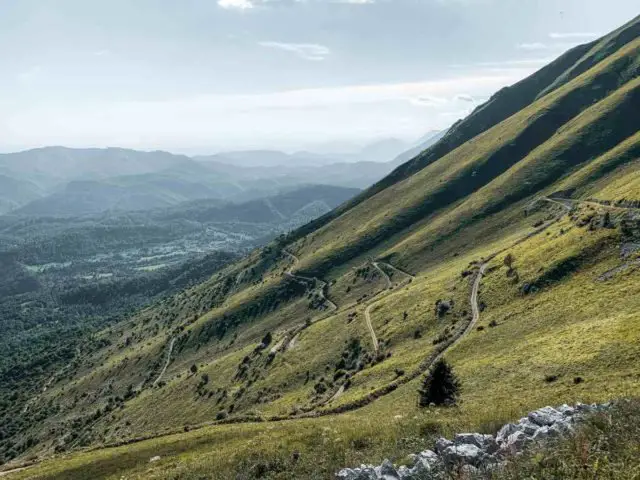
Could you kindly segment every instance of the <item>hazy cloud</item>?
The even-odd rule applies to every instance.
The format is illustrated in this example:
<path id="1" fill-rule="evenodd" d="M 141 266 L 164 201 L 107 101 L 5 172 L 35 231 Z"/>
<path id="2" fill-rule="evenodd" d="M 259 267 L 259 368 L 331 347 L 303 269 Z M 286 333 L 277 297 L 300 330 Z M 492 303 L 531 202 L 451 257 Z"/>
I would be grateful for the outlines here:
<path id="1" fill-rule="evenodd" d="M 556 32 L 548 34 L 551 39 L 566 39 L 583 40 L 594 39 L 600 37 L 601 35 L 600 33 L 592 32 Z"/>
<path id="2" fill-rule="evenodd" d="M 323 45 L 302 43 L 290 43 L 271 41 L 263 41 L 258 44 L 263 47 L 277 49 L 293 53 L 306 60 L 317 61 L 323 60 L 331 53 L 329 48 Z"/>
<path id="3" fill-rule="evenodd" d="M 544 50 L 548 48 L 548 45 L 545 44 L 540 42 L 534 42 L 530 43 L 521 43 L 517 45 L 517 48 L 522 50 L 533 51 L 540 50 Z"/>
<path id="4" fill-rule="evenodd" d="M 230 9 L 244 10 L 252 8 L 254 6 L 251 0 L 218 0 L 218 4 L 221 8 Z"/>

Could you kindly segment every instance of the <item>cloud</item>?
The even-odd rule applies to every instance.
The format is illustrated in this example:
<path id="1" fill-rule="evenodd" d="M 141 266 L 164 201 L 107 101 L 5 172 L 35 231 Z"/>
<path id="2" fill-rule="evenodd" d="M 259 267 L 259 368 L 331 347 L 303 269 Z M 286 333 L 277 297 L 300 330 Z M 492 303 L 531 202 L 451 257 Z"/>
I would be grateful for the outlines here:
<path id="1" fill-rule="evenodd" d="M 549 37 L 553 39 L 590 39 L 600 37 L 601 35 L 600 33 L 592 32 L 554 32 L 549 34 Z"/>
<path id="2" fill-rule="evenodd" d="M 546 44 L 539 42 L 534 42 L 530 43 L 521 43 L 516 46 L 518 49 L 530 51 L 544 50 L 548 48 L 550 48 Z"/>
<path id="3" fill-rule="evenodd" d="M 298 148 L 310 141 L 355 138 L 369 139 L 377 135 L 405 137 L 417 137 L 426 130 L 446 128 L 453 121 L 466 115 L 480 102 L 502 87 L 516 82 L 530 72 L 528 68 L 500 72 L 453 75 L 432 81 L 355 85 L 230 95 L 221 94 L 195 95 L 167 100 L 149 101 L 99 101 L 60 106 L 46 104 L 0 112 L 0 126 L 4 125 L 7 131 L 5 136 L 18 145 L 62 144 L 76 146 L 91 145 L 98 146 L 117 145 L 135 148 L 155 148 L 174 149 L 187 145 L 205 150 L 213 145 L 229 148 L 267 147 L 289 142 Z"/>
<path id="4" fill-rule="evenodd" d="M 302 43 L 290 43 L 271 41 L 263 41 L 258 44 L 263 47 L 277 49 L 293 53 L 303 59 L 313 61 L 320 61 L 325 59 L 331 52 L 329 48 L 323 45 Z"/>
<path id="5" fill-rule="evenodd" d="M 377 0 L 218 0 L 218 5 L 222 8 L 233 10 L 247 10 L 253 8 L 257 5 L 275 4 L 282 3 L 294 4 L 315 3 L 331 3 L 338 4 L 361 5 L 374 4 Z"/>
<path id="6" fill-rule="evenodd" d="M 455 97 L 456 100 L 458 100 L 471 103 L 475 103 L 475 101 L 474 97 L 468 94 L 457 94 Z"/>
<path id="7" fill-rule="evenodd" d="M 222 8 L 226 9 L 245 10 L 253 8 L 254 5 L 251 0 L 218 0 L 218 5 Z"/>

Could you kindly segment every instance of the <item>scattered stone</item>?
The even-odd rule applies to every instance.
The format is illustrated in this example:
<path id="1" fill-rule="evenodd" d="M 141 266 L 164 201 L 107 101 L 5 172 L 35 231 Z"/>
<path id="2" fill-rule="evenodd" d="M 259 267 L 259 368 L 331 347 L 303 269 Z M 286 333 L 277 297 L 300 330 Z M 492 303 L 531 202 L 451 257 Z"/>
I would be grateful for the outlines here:
<path id="1" fill-rule="evenodd" d="M 558 421 L 562 421 L 563 417 L 563 414 L 551 407 L 545 407 L 536 411 L 529 413 L 528 418 L 534 423 L 540 426 L 548 426 L 552 425 Z"/>
<path id="2" fill-rule="evenodd" d="M 156 456 L 152 457 L 149 461 L 149 463 L 153 463 L 158 461 L 162 458 L 159 456 Z"/>
<path id="3" fill-rule="evenodd" d="M 579 403 L 575 406 L 563 405 L 557 408 L 545 407 L 529 413 L 515 424 L 511 423 L 504 425 L 495 436 L 476 433 L 463 433 L 455 435 L 453 441 L 443 438 L 437 440 L 433 451 L 429 450 L 410 456 L 413 465 L 396 467 L 387 459 L 379 466 L 363 465 L 359 468 L 346 468 L 339 471 L 335 477 L 345 480 L 391 480 L 442 479 L 450 477 L 452 472 L 459 472 L 466 479 L 482 478 L 483 474 L 504 468 L 509 457 L 521 455 L 530 445 L 539 445 L 555 439 L 567 437 L 574 433 L 576 423 L 587 414 L 606 411 L 612 404 L 590 405 Z"/>

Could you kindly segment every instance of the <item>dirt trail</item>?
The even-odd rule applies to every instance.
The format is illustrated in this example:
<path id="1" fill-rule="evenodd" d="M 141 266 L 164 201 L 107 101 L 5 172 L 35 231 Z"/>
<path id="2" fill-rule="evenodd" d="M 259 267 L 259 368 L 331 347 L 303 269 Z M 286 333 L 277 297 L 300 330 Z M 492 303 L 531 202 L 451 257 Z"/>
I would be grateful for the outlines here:
<path id="1" fill-rule="evenodd" d="M 544 197 L 542 200 L 552 203 L 558 204 L 563 206 L 569 210 L 571 210 L 574 205 L 579 204 L 608 209 L 616 211 L 635 211 L 640 210 L 640 207 L 628 207 L 616 205 L 611 205 L 603 202 L 591 200 L 586 200 L 570 199 L 560 198 Z"/>
<path id="2" fill-rule="evenodd" d="M 408 279 L 398 284 L 397 289 L 408 283 L 416 277 L 395 267 L 385 262 L 372 262 L 372 265 L 382 274 L 386 281 L 387 285 L 386 289 L 382 290 L 376 294 L 373 298 L 374 299 L 384 292 L 393 289 L 393 284 L 388 274 L 380 267 L 380 263 L 383 263 L 386 267 L 409 277 Z M 377 353 L 379 349 L 379 344 L 371 319 L 371 310 L 381 299 L 371 302 L 366 308 L 364 312 L 366 324 L 371 336 L 374 352 Z"/>
<path id="3" fill-rule="evenodd" d="M 159 382 L 165 373 L 169 365 L 171 360 L 171 356 L 174 345 L 176 338 L 172 338 L 169 344 L 169 348 L 168 348 L 166 360 L 162 370 L 156 379 L 153 383 L 153 386 L 156 386 Z"/>
<path id="4" fill-rule="evenodd" d="M 327 283 L 320 279 L 316 277 L 307 277 L 299 275 L 293 273 L 294 267 L 300 263 L 299 258 L 290 252 L 283 249 L 282 252 L 293 260 L 293 265 L 284 273 L 291 278 L 296 279 L 305 283 L 316 283 L 320 285 L 319 292 L 320 297 L 328 304 L 333 311 L 338 309 L 337 305 L 325 296 L 324 291 L 327 285 Z"/>
<path id="5" fill-rule="evenodd" d="M 282 338 L 277 344 L 271 348 L 270 353 L 272 354 L 276 354 L 283 346 L 286 340 L 286 338 Z"/>
<path id="6" fill-rule="evenodd" d="M 292 260 L 293 264 L 285 273 L 286 276 L 305 284 L 320 284 L 319 293 L 320 297 L 328 304 L 330 308 L 328 312 L 324 312 L 319 316 L 311 320 L 311 324 L 328 317 L 333 312 L 338 311 L 338 306 L 326 297 L 324 291 L 327 285 L 327 283 L 315 277 L 314 278 L 298 275 L 292 272 L 293 270 L 300 262 L 298 257 L 287 250 L 283 249 L 282 252 Z M 302 325 L 296 328 L 283 339 L 281 347 L 282 352 L 285 352 L 294 346 L 298 339 L 300 334 L 309 325 Z"/>
<path id="7" fill-rule="evenodd" d="M 432 363 L 433 364 L 442 358 L 446 353 L 449 350 L 459 343 L 464 337 L 472 331 L 480 318 L 480 309 L 478 300 L 480 284 L 490 260 L 496 256 L 494 255 L 481 264 L 474 281 L 470 298 L 470 302 L 472 311 L 472 319 L 462 333 L 443 351 L 437 356 L 435 358 Z"/>
<path id="8" fill-rule="evenodd" d="M 412 280 L 416 278 L 415 275 L 412 274 L 392 265 L 386 262 L 377 262 L 384 265 L 390 269 L 408 277 Z"/>
<path id="9" fill-rule="evenodd" d="M 372 262 L 372 264 L 376 270 L 378 270 L 381 274 L 385 280 L 387 284 L 387 289 L 391 289 L 392 287 L 392 283 L 391 279 L 387 273 L 381 268 L 380 267 L 378 262 Z"/>
<path id="10" fill-rule="evenodd" d="M 328 404 L 339 398 L 344 393 L 345 389 L 344 385 L 341 385 L 334 395 L 324 402 L 319 405 L 323 406 Z"/>
<path id="11" fill-rule="evenodd" d="M 563 207 L 568 211 L 572 211 L 572 201 L 563 199 L 555 199 L 548 197 L 544 197 L 540 200 L 559 205 Z"/>
<path id="12" fill-rule="evenodd" d="M 12 469 L 10 470 L 0 471 L 0 477 L 9 475 L 13 473 L 18 473 L 16 472 L 22 471 L 30 467 L 21 467 L 19 468 Z"/>
<path id="13" fill-rule="evenodd" d="M 374 329 L 371 322 L 370 312 L 375 303 L 373 303 L 366 307 L 364 314 L 365 318 L 366 324 L 371 336 L 374 352 L 377 353 L 379 348 L 379 343 Z"/>

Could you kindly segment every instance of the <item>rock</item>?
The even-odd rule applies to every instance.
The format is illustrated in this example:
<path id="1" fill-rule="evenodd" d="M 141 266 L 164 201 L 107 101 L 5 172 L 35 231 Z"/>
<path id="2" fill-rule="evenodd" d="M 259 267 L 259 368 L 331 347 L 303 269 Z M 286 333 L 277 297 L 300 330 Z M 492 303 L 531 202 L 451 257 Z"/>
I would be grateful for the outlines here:
<path id="1" fill-rule="evenodd" d="M 456 472 L 460 474 L 455 478 L 484 478 L 505 469 L 510 456 L 521 457 L 525 449 L 532 443 L 541 444 L 557 438 L 567 437 L 573 433 L 575 424 L 590 413 L 603 412 L 610 408 L 610 404 L 598 405 L 594 404 L 590 405 L 578 404 L 574 407 L 565 404 L 557 408 L 545 407 L 532 412 L 515 424 L 506 424 L 500 429 L 495 437 L 476 433 L 464 433 L 456 435 L 452 441 L 440 437 L 436 442 L 434 450 L 425 450 L 410 457 L 413 465 L 396 467 L 387 459 L 380 466 L 363 465 L 359 468 L 343 469 L 336 474 L 337 478 L 345 480 L 444 480 Z M 161 457 L 153 457 L 152 462 Z"/>
<path id="2" fill-rule="evenodd" d="M 480 473 L 479 469 L 471 465 L 465 465 L 460 469 L 460 473 L 463 479 L 470 479 L 479 478 Z"/>
<path id="3" fill-rule="evenodd" d="M 377 480 L 380 478 L 377 474 L 374 467 L 370 465 L 361 465 L 361 468 L 349 469 L 344 469 L 338 472 L 337 478 L 345 480 Z"/>
<path id="4" fill-rule="evenodd" d="M 562 421 L 563 417 L 562 413 L 555 409 L 547 406 L 533 412 L 529 413 L 528 417 L 530 421 L 540 426 L 549 426 L 553 424 L 558 421 Z"/>
<path id="5" fill-rule="evenodd" d="M 436 442 L 435 446 L 435 450 L 438 454 L 442 454 L 446 449 L 454 445 L 453 442 L 450 441 L 444 438 L 439 438 Z"/>
<path id="6" fill-rule="evenodd" d="M 385 459 L 380 467 L 376 469 L 376 473 L 380 476 L 378 478 L 385 480 L 396 480 L 400 478 L 398 472 L 392 463 L 387 459 Z"/>
<path id="7" fill-rule="evenodd" d="M 510 435 L 514 433 L 517 429 L 516 425 L 510 423 L 504 425 L 498 432 L 495 439 L 498 444 L 504 443 Z"/>
<path id="8" fill-rule="evenodd" d="M 576 409 L 566 404 L 564 404 L 558 408 L 558 411 L 564 415 L 565 417 L 569 417 L 573 416 L 576 412 Z"/>
<path id="9" fill-rule="evenodd" d="M 509 450 L 512 454 L 523 449 L 526 444 L 531 440 L 523 431 L 517 431 L 508 437 L 506 442 L 502 445 L 503 449 Z"/>
<path id="10" fill-rule="evenodd" d="M 430 463 L 436 463 L 440 462 L 440 459 L 436 453 L 430 450 L 425 450 L 417 455 L 418 458 L 424 461 L 426 461 Z"/>
<path id="11" fill-rule="evenodd" d="M 151 463 L 159 461 L 162 458 L 159 456 L 155 456 L 153 457 L 148 461 Z"/>
<path id="12" fill-rule="evenodd" d="M 572 434 L 574 430 L 573 426 L 568 422 L 557 422 L 549 428 L 549 435 L 554 438 L 561 437 L 566 437 Z"/>
<path id="13" fill-rule="evenodd" d="M 493 440 L 493 437 L 490 435 L 484 435 L 476 433 L 464 433 L 455 435 L 454 440 L 455 445 L 471 444 L 483 449 L 489 441 L 489 439 Z"/>
<path id="14" fill-rule="evenodd" d="M 531 437 L 535 434 L 539 427 L 539 425 L 535 424 L 525 417 L 519 421 L 517 426 L 517 430 L 523 433 L 527 436 Z"/>
<path id="15" fill-rule="evenodd" d="M 541 442 L 547 440 L 549 436 L 549 428 L 548 426 L 544 426 L 539 428 L 533 436 L 532 439 L 537 442 Z"/>
<path id="16" fill-rule="evenodd" d="M 442 455 L 445 464 L 450 465 L 454 465 L 459 464 L 464 465 L 468 464 L 473 465 L 479 464 L 484 455 L 482 450 L 478 446 L 470 444 L 463 444 L 459 445 L 454 445 L 445 449 Z"/>
<path id="17" fill-rule="evenodd" d="M 400 479 L 406 479 L 411 478 L 412 472 L 413 471 L 406 466 L 400 466 L 397 471 Z"/>

